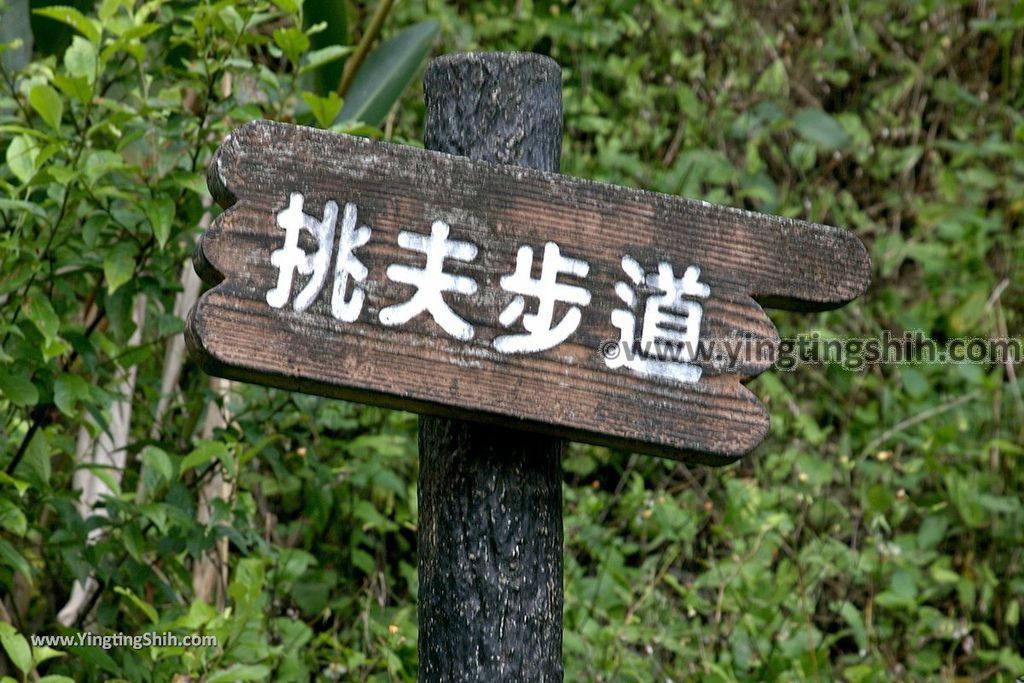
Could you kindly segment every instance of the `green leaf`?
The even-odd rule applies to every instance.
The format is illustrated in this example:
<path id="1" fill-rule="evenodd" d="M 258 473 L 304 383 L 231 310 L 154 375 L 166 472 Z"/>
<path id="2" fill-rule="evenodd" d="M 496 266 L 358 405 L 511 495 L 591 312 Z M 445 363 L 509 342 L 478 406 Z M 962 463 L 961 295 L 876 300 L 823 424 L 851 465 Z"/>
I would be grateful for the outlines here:
<path id="1" fill-rule="evenodd" d="M 292 64 L 298 65 L 302 54 L 309 49 L 310 43 L 308 36 L 297 27 L 292 26 L 287 28 L 274 30 L 273 39 L 275 43 L 285 54 Z"/>
<path id="2" fill-rule="evenodd" d="M 162 197 L 145 201 L 141 207 L 149 222 L 160 247 L 164 247 L 168 240 L 175 215 L 175 201 L 169 197 Z"/>
<path id="3" fill-rule="evenodd" d="M 62 374 L 54 381 L 54 403 L 64 414 L 70 417 L 76 417 L 76 402 L 89 397 L 89 385 L 81 376 L 74 374 Z"/>
<path id="4" fill-rule="evenodd" d="M 37 665 L 50 659 L 66 656 L 66 653 L 46 646 L 41 646 L 33 648 L 33 663 Z M 50 675 L 39 680 L 44 681 L 48 679 L 52 679 L 55 677 Z M 58 675 L 56 678 L 61 679 L 67 678 Z"/>
<path id="5" fill-rule="evenodd" d="M 142 462 L 145 467 L 159 475 L 165 483 L 171 483 L 175 478 L 174 465 L 166 452 L 153 446 L 147 446 L 143 451 L 140 457 Z"/>
<path id="6" fill-rule="evenodd" d="M 2 644 L 12 663 L 22 672 L 26 675 L 32 668 L 32 664 L 31 649 L 28 642 L 11 624 L 4 622 L 0 622 L 0 644 Z"/>
<path id="7" fill-rule="evenodd" d="M 270 669 L 262 665 L 250 665 L 236 664 L 226 669 L 215 672 L 209 675 L 204 678 L 205 683 L 229 683 L 237 681 L 246 681 L 261 680 L 267 678 L 270 674 Z"/>
<path id="8" fill-rule="evenodd" d="M 276 5 L 285 12 L 292 15 L 298 14 L 300 4 L 294 0 L 274 0 L 274 4 Z M 316 5 L 325 4 L 330 4 L 328 3 L 323 3 L 319 2 L 317 3 L 311 3 Z"/>
<path id="9" fill-rule="evenodd" d="M 159 620 L 158 614 L 153 606 L 139 599 L 131 589 L 119 586 L 114 586 L 114 592 L 128 598 L 138 609 L 144 613 L 151 623 L 156 624 Z"/>
<path id="10" fill-rule="evenodd" d="M 27 201 L 4 198 L 0 198 L 0 210 L 5 211 L 11 211 L 29 213 L 38 218 L 46 220 L 48 216 L 47 212 L 40 206 L 36 203 Z"/>
<path id="11" fill-rule="evenodd" d="M 123 285 L 132 279 L 134 272 L 136 261 L 135 249 L 131 243 L 121 242 L 108 252 L 104 258 L 103 268 L 108 288 L 108 293 L 112 294 Z"/>
<path id="12" fill-rule="evenodd" d="M 19 496 L 22 496 L 31 486 L 29 483 L 23 480 L 12 477 L 2 470 L 0 470 L 0 484 L 13 487 Z"/>
<path id="13" fill-rule="evenodd" d="M 19 537 L 24 536 L 28 528 L 27 518 L 21 508 L 5 497 L 0 497 L 0 527 Z"/>
<path id="14" fill-rule="evenodd" d="M 44 84 L 36 84 L 29 92 L 29 101 L 32 106 L 51 127 L 59 131 L 63 110 L 63 103 L 58 93 L 51 86 Z"/>
<path id="15" fill-rule="evenodd" d="M 373 126 L 379 125 L 418 71 L 439 31 L 439 23 L 432 21 L 426 21 L 414 25 L 381 44 L 370 53 L 356 75 L 345 99 L 345 103 L 338 117 L 339 121 L 358 120 Z"/>
<path id="16" fill-rule="evenodd" d="M 87 179 L 90 185 L 95 185 L 105 175 L 114 171 L 125 168 L 124 160 L 122 156 L 114 151 L 104 149 L 102 150 L 91 150 L 86 154 L 84 154 L 84 160 L 81 165 L 84 170 Z"/>
<path id="17" fill-rule="evenodd" d="M 53 77 L 53 83 L 68 97 L 76 99 L 82 103 L 86 103 L 92 98 L 92 91 L 89 80 L 84 77 L 74 77 L 58 74 Z"/>
<path id="18" fill-rule="evenodd" d="M 14 472 L 21 478 L 29 482 L 38 489 L 43 490 L 48 486 L 51 473 L 50 452 L 50 446 L 43 430 L 37 430 L 33 436 L 27 447 L 24 455 Z"/>
<path id="19" fill-rule="evenodd" d="M 39 152 L 36 142 L 30 136 L 22 134 L 13 138 L 6 151 L 6 159 L 8 166 L 17 178 L 23 183 L 27 184 L 35 174 L 36 162 Z"/>
<path id="20" fill-rule="evenodd" d="M 59 330 L 60 320 L 48 299 L 36 292 L 24 302 L 22 310 L 26 316 L 38 329 L 45 339 L 49 341 L 56 338 Z"/>
<path id="21" fill-rule="evenodd" d="M 33 10 L 34 14 L 50 18 L 70 26 L 87 38 L 93 44 L 99 44 L 102 28 L 98 21 L 87 17 L 74 7 L 56 5 Z"/>
<path id="22" fill-rule="evenodd" d="M 227 448 L 223 443 L 212 441 L 207 441 L 202 443 L 186 456 L 181 463 L 180 470 L 183 473 L 191 469 L 201 467 L 215 459 L 223 461 L 227 459 L 229 454 Z"/>
<path id="23" fill-rule="evenodd" d="M 343 100 L 333 91 L 328 93 L 326 97 L 320 97 L 313 93 L 305 91 L 302 95 L 304 99 L 309 105 L 311 111 L 316 119 L 318 124 L 321 128 L 325 128 L 329 127 L 336 117 L 342 106 Z"/>
<path id="24" fill-rule="evenodd" d="M 352 48 L 348 46 L 336 45 L 331 45 L 321 49 L 312 51 L 305 54 L 303 58 L 303 65 L 299 71 L 300 75 L 304 75 L 310 71 L 318 69 L 327 64 L 337 61 L 342 57 L 352 52 Z"/>
<path id="25" fill-rule="evenodd" d="M 64 65 L 69 77 L 83 79 L 91 86 L 95 81 L 97 69 L 97 50 L 93 44 L 79 36 L 74 36 L 71 44 L 64 53 Z"/>
<path id="26" fill-rule="evenodd" d="M 29 378 L 27 373 L 10 374 L 0 374 L 0 393 L 12 403 L 18 406 L 31 406 L 36 404 L 39 398 L 38 391 Z"/>
<path id="27" fill-rule="evenodd" d="M 772 63 L 759 77 L 754 89 L 756 93 L 763 94 L 772 97 L 784 98 L 788 96 L 789 88 L 789 84 L 788 75 L 782 58 L 777 58 Z"/>
<path id="28" fill-rule="evenodd" d="M 63 675 L 51 674 L 38 679 L 37 683 L 75 683 L 74 679 Z"/>
<path id="29" fill-rule="evenodd" d="M 304 57 L 306 66 L 300 71 L 300 75 L 312 70 L 317 93 L 323 95 L 336 90 L 341 80 L 345 60 L 333 58 L 339 47 L 346 52 L 350 49 L 342 46 L 347 45 L 349 40 L 347 8 L 349 3 L 337 1 L 306 3 L 303 9 L 303 16 L 307 30 L 311 25 L 326 24 L 325 30 L 310 34 L 313 50 Z"/>
<path id="30" fill-rule="evenodd" d="M 794 124 L 797 132 L 807 140 L 823 148 L 832 149 L 842 147 L 847 141 L 846 133 L 832 117 L 820 109 L 806 108 L 799 111 L 794 118 Z"/>

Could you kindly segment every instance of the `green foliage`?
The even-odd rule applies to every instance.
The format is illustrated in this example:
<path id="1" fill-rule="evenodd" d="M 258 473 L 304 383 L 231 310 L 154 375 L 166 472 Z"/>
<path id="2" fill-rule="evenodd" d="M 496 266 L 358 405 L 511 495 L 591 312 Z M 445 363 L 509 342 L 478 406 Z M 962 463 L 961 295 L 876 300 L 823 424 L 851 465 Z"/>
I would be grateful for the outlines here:
<path id="1" fill-rule="evenodd" d="M 322 73 L 350 52 L 344 33 L 331 42 L 322 23 L 304 21 L 301 3 L 140 3 L 106 0 L 95 7 L 54 6 L 37 9 L 36 45 L 46 45 L 22 71 L 3 71 L 0 129 L 6 164 L 0 172 L 0 312 L 0 645 L 0 674 L 20 680 L 169 680 L 178 673 L 203 681 L 304 680 L 324 669 L 414 671 L 414 609 L 388 601 L 392 590 L 405 595 L 414 581 L 414 421 L 410 416 L 242 387 L 227 397 L 211 390 L 207 378 L 187 364 L 167 395 L 161 396 L 161 377 L 172 360 L 163 351 L 183 327 L 174 307 L 199 227 L 211 210 L 203 173 L 212 153 L 232 128 L 256 117 L 330 126 L 343 104 L 331 90 L 317 95 Z M 103 649 L 88 645 L 51 650 L 30 644 L 28 634 L 163 633 L 216 635 L 218 646 Z M 350 106 L 387 113 L 421 62 L 429 39 L 416 55 L 376 56 L 373 67 L 392 84 L 368 103 L 351 94 Z M 55 620 L 75 581 L 99 585 L 68 629 Z M 132 406 L 130 428 L 113 464 L 84 458 L 118 431 L 126 404 Z M 82 471 L 91 472 L 109 491 L 94 512 L 75 507 Z M 229 562 L 214 569 L 212 588 L 199 595 L 193 577 L 203 557 Z M 233 493 L 207 504 L 201 493 L 212 480 L 223 480 Z M 335 129 L 382 135 L 344 117 Z M 202 427 L 218 414 L 230 414 L 230 425 L 218 430 Z"/>
<path id="2" fill-rule="evenodd" d="M 824 336 L 862 337 L 919 329 L 932 338 L 1021 336 L 1024 305 L 1019 267 L 1024 259 L 1024 12 L 1010 2 L 838 3 L 563 1 L 398 4 L 344 101 L 334 96 L 343 63 L 373 7 L 357 3 L 105 1 L 36 11 L 32 61 L 17 71 L 5 63 L 0 112 L 0 424 L 0 675 L 17 680 L 275 680 L 415 680 L 416 422 L 410 415 L 237 384 L 225 393 L 188 362 L 164 389 L 169 344 L 183 329 L 174 301 L 200 225 L 213 213 L 202 173 L 214 149 L 235 125 L 259 117 L 324 126 L 351 132 L 415 140 L 422 139 L 423 94 L 415 87 L 394 104 L 419 71 L 439 25 L 443 51 L 520 49 L 548 53 L 564 67 L 565 173 L 849 227 L 870 245 L 876 282 L 865 298 L 838 312 L 811 317 L 772 314 L 783 336 L 816 330 Z M 567 680 L 1011 680 L 1022 672 L 1024 402 L 1019 366 L 914 364 L 849 371 L 833 364 L 767 374 L 750 384 L 773 412 L 770 439 L 738 466 L 715 471 L 576 444 L 565 458 L 566 550 L 565 664 Z M 217 647 L 37 648 L 29 634 L 214 634 Z M 117 431 L 126 403 L 133 409 L 121 466 L 84 462 L 80 448 Z M 91 579 L 99 588 L 69 628 L 56 622 L 73 582 Z M 82 513 L 71 480 L 88 470 L 110 490 L 96 511 Z M 197 580 L 204 559 L 212 562 L 208 580 Z M 230 494 L 204 498 L 221 481 Z"/>

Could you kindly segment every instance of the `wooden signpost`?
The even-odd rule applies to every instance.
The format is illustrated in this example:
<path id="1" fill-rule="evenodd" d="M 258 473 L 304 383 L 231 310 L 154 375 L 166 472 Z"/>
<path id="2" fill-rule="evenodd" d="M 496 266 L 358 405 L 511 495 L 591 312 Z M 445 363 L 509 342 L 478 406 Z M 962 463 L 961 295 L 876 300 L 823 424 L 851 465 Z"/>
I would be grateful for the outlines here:
<path id="1" fill-rule="evenodd" d="M 806 311 L 837 307 L 860 295 L 869 284 L 870 268 L 865 248 L 842 229 L 709 205 L 701 202 L 557 175 L 561 133 L 560 71 L 553 61 L 532 54 L 459 54 L 434 61 L 427 73 L 427 146 L 478 160 L 260 120 L 238 129 L 225 141 L 208 169 L 210 191 L 225 210 L 202 237 L 195 256 L 198 273 L 214 287 L 203 295 L 187 320 L 188 348 L 206 371 L 219 376 L 414 411 L 427 416 L 421 427 L 421 457 L 430 449 L 449 458 L 421 468 L 421 541 L 438 551 L 437 523 L 454 509 L 469 516 L 482 503 L 494 512 L 507 505 L 517 486 L 551 517 L 538 525 L 526 519 L 501 542 L 537 543 L 538 530 L 561 553 L 559 457 L 562 437 L 712 465 L 727 465 L 759 444 L 768 429 L 768 413 L 741 383 L 771 365 L 763 350 L 779 343 L 776 331 L 759 304 Z M 528 641 L 547 621 L 520 614 L 511 650 L 482 653 L 470 634 L 456 650 L 477 658 L 477 671 L 459 681 L 497 675 L 523 681 L 561 676 L 542 646 Z M 559 555 L 555 588 L 542 570 L 532 585 L 518 586 L 519 598 L 545 604 L 533 611 L 556 615 L 560 643 L 561 577 Z M 421 557 L 421 665 L 426 679 L 441 654 L 424 654 L 424 605 L 431 602 Z M 450 607 L 469 621 L 496 619 L 479 603 L 472 615 L 458 602 Z M 447 484 L 463 480 L 462 500 L 438 501 Z M 497 473 L 484 483 L 466 475 L 482 462 Z M 519 657 L 515 670 L 485 664 Z M 430 616 L 449 630 L 455 613 Z M 428 561 L 431 576 L 453 577 Z M 437 680 L 453 678 L 438 668 Z"/>

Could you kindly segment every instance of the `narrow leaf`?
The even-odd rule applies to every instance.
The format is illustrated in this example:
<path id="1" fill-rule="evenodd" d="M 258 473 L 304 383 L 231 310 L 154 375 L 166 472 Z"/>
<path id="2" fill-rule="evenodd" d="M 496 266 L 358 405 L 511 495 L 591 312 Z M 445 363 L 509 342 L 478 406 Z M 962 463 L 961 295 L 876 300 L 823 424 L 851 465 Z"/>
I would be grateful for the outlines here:
<path id="1" fill-rule="evenodd" d="M 414 25 L 381 44 L 370 53 L 359 70 L 347 94 L 344 105 L 338 117 L 338 121 L 361 121 L 370 125 L 378 126 L 415 76 L 439 31 L 439 23 L 432 21 L 426 21 Z"/>

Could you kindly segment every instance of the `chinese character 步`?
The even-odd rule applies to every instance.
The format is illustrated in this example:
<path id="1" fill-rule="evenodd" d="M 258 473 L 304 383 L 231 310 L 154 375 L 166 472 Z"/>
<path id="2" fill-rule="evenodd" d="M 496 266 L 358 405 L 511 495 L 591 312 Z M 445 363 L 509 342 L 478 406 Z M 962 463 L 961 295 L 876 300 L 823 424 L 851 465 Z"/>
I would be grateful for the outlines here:
<path id="1" fill-rule="evenodd" d="M 521 317 L 526 334 L 510 334 L 497 337 L 494 341 L 495 350 L 505 353 L 532 353 L 550 349 L 566 340 L 579 326 L 582 316 L 579 306 L 589 305 L 591 298 L 590 292 L 581 286 L 556 282 L 559 274 L 568 274 L 581 279 L 586 277 L 590 266 L 583 260 L 562 256 L 558 244 L 549 241 L 545 246 L 540 278 L 532 279 L 533 249 L 529 246 L 519 246 L 514 274 L 502 276 L 500 282 L 502 289 L 516 295 L 499 316 L 499 322 L 505 327 L 509 327 Z M 564 302 L 572 305 L 557 324 L 553 324 L 555 302 Z M 524 295 L 538 299 L 537 313 L 524 313 L 526 303 Z"/>

